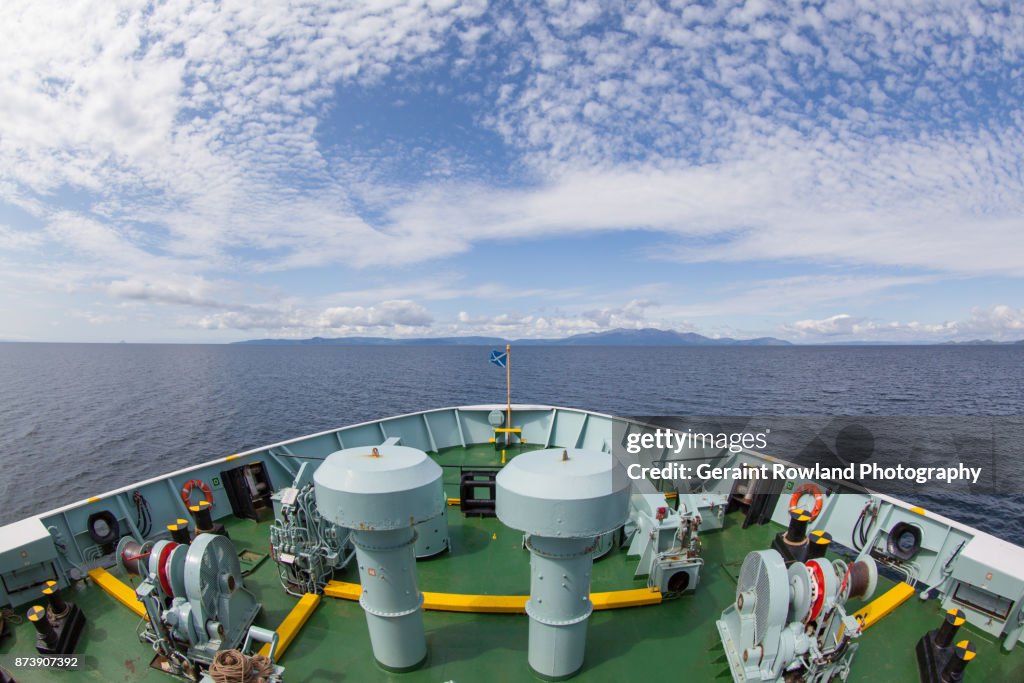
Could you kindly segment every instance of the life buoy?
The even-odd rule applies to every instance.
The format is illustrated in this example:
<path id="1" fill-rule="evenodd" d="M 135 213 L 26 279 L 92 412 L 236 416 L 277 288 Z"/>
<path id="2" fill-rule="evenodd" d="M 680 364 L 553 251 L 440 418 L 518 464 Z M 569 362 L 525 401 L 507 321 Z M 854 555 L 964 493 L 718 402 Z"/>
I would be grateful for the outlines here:
<path id="1" fill-rule="evenodd" d="M 808 494 L 812 495 L 815 501 L 813 509 L 809 510 L 812 521 L 820 514 L 823 504 L 823 494 L 820 488 L 814 483 L 808 482 L 795 489 L 791 497 L 789 505 L 790 509 L 798 506 L 803 495 Z"/>
<path id="2" fill-rule="evenodd" d="M 204 481 L 197 479 L 192 479 L 185 483 L 181 490 L 181 497 L 187 508 L 193 504 L 190 497 L 192 490 L 197 488 L 201 490 L 204 495 L 207 502 L 212 506 L 213 504 L 213 496 L 210 488 Z"/>

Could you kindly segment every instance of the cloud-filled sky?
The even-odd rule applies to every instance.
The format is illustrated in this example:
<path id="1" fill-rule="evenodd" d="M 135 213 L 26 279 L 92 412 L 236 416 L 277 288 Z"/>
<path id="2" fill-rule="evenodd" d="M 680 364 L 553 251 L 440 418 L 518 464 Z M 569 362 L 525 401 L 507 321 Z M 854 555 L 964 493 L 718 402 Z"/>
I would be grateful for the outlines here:
<path id="1" fill-rule="evenodd" d="M 0 10 L 0 340 L 221 342 L 255 337 L 496 335 L 516 338 L 649 326 L 721 336 L 777 336 L 796 341 L 1024 339 L 1024 3 L 962 0 L 785 0 L 499 3 L 463 1 L 319 3 L 83 0 L 72 3 L 8 0 Z"/>

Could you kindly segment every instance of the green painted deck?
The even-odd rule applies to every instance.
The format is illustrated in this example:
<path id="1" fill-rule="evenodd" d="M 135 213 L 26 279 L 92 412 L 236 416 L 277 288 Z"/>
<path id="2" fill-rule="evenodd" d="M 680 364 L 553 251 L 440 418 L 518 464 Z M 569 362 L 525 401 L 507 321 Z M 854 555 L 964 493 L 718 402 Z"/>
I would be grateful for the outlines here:
<path id="1" fill-rule="evenodd" d="M 688 680 L 726 683 L 731 680 L 714 621 L 735 596 L 735 576 L 748 551 L 767 547 L 779 527 L 768 525 L 741 530 L 741 516 L 731 515 L 724 530 L 703 535 L 705 565 L 701 584 L 695 593 L 657 605 L 594 613 L 590 620 L 585 666 L 576 681 Z M 288 681 L 361 683 L 367 681 L 425 682 L 536 681 L 526 662 L 528 618 L 523 615 L 485 615 L 425 612 L 429 654 L 424 668 L 408 674 L 389 674 L 374 664 L 363 615 L 358 603 L 326 597 L 281 660 Z M 456 507 L 449 507 L 452 552 L 417 564 L 421 590 L 493 594 L 525 594 L 529 588 L 529 555 L 521 546 L 522 535 L 504 527 L 495 519 L 464 518 Z M 80 605 L 89 619 L 79 648 L 84 666 L 77 672 L 13 670 L 17 681 L 172 681 L 171 677 L 147 668 L 153 652 L 135 636 L 140 619 L 92 584 L 81 590 L 67 590 L 64 596 Z M 942 616 L 936 601 L 925 603 L 914 597 L 862 636 L 850 681 L 918 681 L 913 648 L 920 635 L 939 624 Z M 997 642 L 967 626 L 964 632 L 978 644 L 978 658 L 967 668 L 967 681 L 1024 681 L 1024 649 L 1003 654 Z M 280 589 L 274 563 L 267 559 L 244 583 L 264 605 L 257 625 L 275 628 L 297 600 Z M 646 579 L 633 580 L 635 558 L 626 558 L 624 549 L 595 563 L 592 587 L 597 591 L 644 587 Z M 224 519 L 237 548 L 268 552 L 266 523 Z M 445 451 L 437 457 L 442 464 L 498 464 L 501 455 L 489 445 Z M 14 628 L 14 637 L 0 642 L 0 655 L 33 655 L 34 628 L 26 622 Z M 446 470 L 447 494 L 457 497 L 457 470 Z M 339 580 L 358 581 L 354 566 L 338 576 Z M 893 584 L 883 580 L 878 595 Z"/>

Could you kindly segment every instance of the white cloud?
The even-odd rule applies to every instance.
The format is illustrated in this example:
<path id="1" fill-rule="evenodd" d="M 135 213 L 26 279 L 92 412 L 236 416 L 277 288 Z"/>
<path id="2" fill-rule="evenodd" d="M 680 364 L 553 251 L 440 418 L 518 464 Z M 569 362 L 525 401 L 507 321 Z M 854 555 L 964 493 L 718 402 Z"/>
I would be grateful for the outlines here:
<path id="1" fill-rule="evenodd" d="M 433 319 L 423 306 L 410 300 L 393 300 L 381 302 L 378 306 L 333 307 L 325 310 L 320 317 L 320 325 L 325 328 L 354 327 L 391 327 L 399 325 L 412 326 L 429 326 Z"/>
<path id="2" fill-rule="evenodd" d="M 142 220 L 165 226 L 169 233 L 160 246 L 172 254 L 196 258 L 240 246 L 274 250 L 304 244 L 306 252 L 282 259 L 280 267 L 304 267 L 326 245 L 335 261 L 344 252 L 335 243 L 355 244 L 356 262 L 360 248 L 402 248 L 373 236 L 373 231 L 352 214 L 341 187 L 333 187 L 316 140 L 316 108 L 332 95 L 334 84 L 345 81 L 369 82 L 440 47 L 453 23 L 472 18 L 484 10 L 481 3 L 376 7 L 361 4 L 325 12 L 312 5 L 289 7 L 275 3 L 190 3 L 175 1 L 144 8 L 133 2 L 5 3 L 0 10 L 0 91 L 0 179 L 4 197 L 47 205 L 55 191 L 68 186 L 92 193 L 111 224 Z M 291 173 L 323 190 L 309 195 L 292 187 Z"/>
<path id="3" fill-rule="evenodd" d="M 801 335 L 811 335 L 824 336 L 843 335 L 847 336 L 863 332 L 865 328 L 865 320 L 848 314 L 838 314 L 824 319 L 814 320 L 801 320 L 792 324 L 789 329 Z"/>
<path id="4" fill-rule="evenodd" d="M 416 331 L 420 334 L 433 323 L 433 317 L 422 305 L 410 300 L 389 300 L 370 306 L 332 307 L 318 311 L 298 307 L 246 306 L 239 309 L 207 315 L 195 320 L 188 320 L 186 324 L 209 330 L 233 330 L 240 331 L 263 330 L 287 337 L 297 337 L 330 333 L 340 336 L 366 333 L 409 336 Z"/>
<path id="5" fill-rule="evenodd" d="M 0 224 L 0 250 L 7 251 L 16 251 L 38 246 L 44 242 L 44 238 L 38 232 L 16 229 L 9 226 Z"/>
<path id="6" fill-rule="evenodd" d="M 968 321 L 962 325 L 963 332 L 961 334 L 992 336 L 1002 339 L 1024 339 L 1024 309 L 1018 308 L 1016 309 L 1006 305 L 999 305 L 988 308 L 978 308 L 974 309 Z"/>
<path id="7" fill-rule="evenodd" d="M 806 341 L 834 340 L 905 341 L 963 341 L 979 339 L 989 339 L 997 341 L 1016 341 L 1024 338 L 1024 309 L 1015 309 L 1003 304 L 990 307 L 973 309 L 969 318 L 959 321 L 945 321 L 937 323 L 924 323 L 916 321 L 882 321 L 846 314 L 838 314 L 827 318 L 802 320 L 783 326 L 784 331 L 795 338 Z"/>
<path id="8" fill-rule="evenodd" d="M 576 334 L 605 331 L 615 329 L 641 329 L 651 327 L 681 331 L 692 331 L 697 328 L 690 322 L 676 316 L 664 317 L 659 314 L 666 309 L 648 300 L 634 299 L 621 306 L 607 306 L 578 310 L 557 310 L 544 313 L 504 313 L 489 315 L 473 315 L 465 311 L 459 313 L 455 322 L 445 326 L 435 326 L 436 336 L 467 334 L 513 338 L 559 338 Z"/>
<path id="9" fill-rule="evenodd" d="M 1024 274 L 1024 255 L 1014 247 L 1024 226 L 1024 176 L 1002 175 L 997 166 L 1012 166 L 1016 155 L 1024 156 L 1024 133 L 1010 130 L 997 137 L 933 140 L 928 143 L 888 141 L 849 143 L 833 140 L 810 141 L 791 133 L 760 141 L 761 148 L 750 147 L 747 159 L 703 165 L 670 164 L 630 165 L 612 170 L 570 170 L 537 188 L 513 190 L 474 186 L 426 188 L 390 212 L 389 232 L 408 247 L 395 255 L 399 259 L 465 251 L 476 241 L 601 231 L 651 230 L 686 239 L 684 246 L 659 250 L 657 256 L 687 261 L 751 261 L 785 259 L 816 262 L 912 267 L 958 273 Z M 367 253 L 369 259 L 386 252 Z"/>
<path id="10" fill-rule="evenodd" d="M 602 329 L 612 329 L 622 327 L 632 327 L 637 328 L 645 326 L 646 310 L 652 306 L 652 301 L 635 299 L 628 302 L 624 307 L 604 307 L 588 310 L 583 313 L 584 318 L 592 321 Z"/>
<path id="11" fill-rule="evenodd" d="M 778 1 L 716 4 L 710 7 L 690 5 L 679 11 L 656 2 L 637 2 L 615 9 L 610 29 L 598 32 L 566 26 L 559 11 L 529 5 L 506 10 L 520 29 L 508 43 L 511 63 L 522 65 L 504 94 L 508 105 L 493 115 L 494 127 L 542 167 L 577 158 L 603 164 L 611 160 L 684 157 L 702 160 L 742 156 L 750 135 L 783 127 L 827 130 L 853 136 L 917 132 L 923 120 L 945 127 L 972 120 L 989 106 L 1000 107 L 999 96 L 978 86 L 983 81 L 999 82 L 998 90 L 1020 94 L 1019 75 L 1011 65 L 1024 46 L 1024 13 L 1018 3 L 925 3 L 833 1 L 826 4 Z M 598 122 L 581 114 L 595 91 L 615 114 Z M 926 108 L 914 105 L 914 91 L 921 86 L 942 92 L 941 101 Z M 615 90 L 602 85 L 617 82 Z"/>
<path id="12" fill-rule="evenodd" d="M 245 306 L 227 303 L 212 297 L 210 283 L 202 280 L 194 279 L 187 281 L 163 282 L 158 283 L 133 279 L 113 281 L 106 288 L 107 294 L 113 298 L 203 308 L 245 308 Z"/>
<path id="13" fill-rule="evenodd" d="M 126 317 L 122 315 L 113 315 L 98 313 L 94 313 L 86 311 L 77 311 L 72 313 L 73 317 L 87 322 L 92 325 L 108 325 L 116 323 L 121 323 L 127 321 Z"/>
<path id="14" fill-rule="evenodd" d="M 686 258 L 725 260 L 788 258 L 915 266 L 967 272 L 1019 272 L 1002 245 L 1020 226 L 1024 188 L 1016 161 L 1024 152 L 1019 121 L 963 126 L 987 94 L 962 95 L 977 78 L 997 78 L 1007 95 L 1020 84 L 1007 76 L 1005 56 L 1023 48 L 1024 13 L 985 11 L 982 7 L 889 8 L 886 2 L 858 13 L 842 2 L 830 3 L 824 20 L 812 5 L 796 13 L 770 1 L 676 13 L 642 2 L 613 17 L 596 4 L 514 10 L 509 36 L 496 47 L 522 68 L 486 119 L 543 174 L 538 189 L 519 191 L 445 183 L 423 186 L 406 202 L 407 186 L 382 195 L 390 223 L 371 226 L 352 209 L 351 188 L 337 182 L 317 140 L 318 109 L 338 82 L 368 83 L 439 49 L 455 26 L 491 29 L 479 3 L 354 8 L 325 12 L 314 8 L 170 2 L 147 12 L 130 5 L 80 3 L 71 11 L 42 3 L 7 3 L 3 12 L 3 90 L 0 181 L 27 199 L 65 184 L 94 191 L 110 225 L 134 219 L 166 226 L 167 238 L 148 237 L 170 255 L 225 263 L 236 248 L 259 250 L 245 267 L 286 271 L 337 263 L 359 266 L 416 262 L 465 252 L 481 240 L 507 235 L 640 228 L 686 235 L 728 234 L 733 237 L 717 248 L 687 248 Z M 910 65 L 927 64 L 926 81 L 946 85 L 943 110 L 905 118 L 911 83 L 922 78 Z M 819 53 L 844 55 L 873 74 L 851 82 Z M 893 133 L 912 131 L 935 114 L 940 134 L 909 137 Z M 821 88 L 825 112 L 807 115 L 805 96 Z M 969 231 L 975 243 L 972 254 L 953 247 Z M 594 32 L 593 21 L 603 13 L 607 27 Z M 976 42 L 972 54 L 953 38 Z M 296 188 L 296 175 L 316 189 Z"/>
<path id="15" fill-rule="evenodd" d="M 339 292 L 300 305 L 295 294 L 246 289 L 238 282 L 329 266 L 395 272 L 402 266 L 454 257 L 495 242 L 627 230 L 659 233 L 666 243 L 648 256 L 680 262 L 775 262 L 796 273 L 773 284 L 797 307 L 843 293 L 835 281 L 820 290 L 799 281 L 804 264 L 868 265 L 887 273 L 858 279 L 846 296 L 883 291 L 911 280 L 956 275 L 1024 276 L 1019 236 L 1024 225 L 1024 120 L 1017 105 L 1024 97 L 1024 6 L 1020 3 L 908 3 L 884 0 L 834 0 L 826 3 L 756 0 L 676 7 L 670 3 L 518 3 L 487 8 L 483 1 L 331 5 L 171 0 L 151 6 L 129 1 L 63 3 L 11 1 L 0 4 L 0 202 L 30 216 L 23 225 L 5 215 L 0 229 L 0 265 L 15 264 L 20 287 L 102 292 L 124 302 L 211 309 L 203 324 L 212 329 L 333 329 L 426 326 L 433 314 L 393 303 L 508 295 L 508 288 L 435 284 L 420 291 L 398 285 Z M 350 104 L 338 92 L 369 92 L 391 76 L 401 90 L 430 89 L 472 107 L 478 125 L 505 140 L 510 180 L 477 180 L 480 162 L 454 142 L 423 150 L 384 143 L 355 160 L 325 137 L 324 121 Z M 715 309 L 750 310 L 766 297 L 736 292 L 727 285 L 683 305 L 591 305 L 551 314 L 543 303 L 561 288 L 524 287 L 522 312 L 479 321 L 480 329 L 506 329 L 516 320 L 539 333 L 658 323 L 678 327 Z M 419 177 L 407 171 L 410 155 L 431 159 Z"/>
<path id="16" fill-rule="evenodd" d="M 738 317 L 745 320 L 783 317 L 787 319 L 810 307 L 819 308 L 824 305 L 834 305 L 838 302 L 855 302 L 860 306 L 870 306 L 878 302 L 906 296 L 903 292 L 909 287 L 934 283 L 936 276 L 906 276 L 870 275 L 851 273 L 795 276 L 765 279 L 750 279 L 738 277 L 733 283 L 719 287 L 713 294 L 700 289 L 693 291 L 676 293 L 671 304 L 664 303 L 657 308 L 661 315 L 687 318 Z M 656 294 L 663 297 L 671 293 L 671 288 L 661 287 Z"/>
<path id="17" fill-rule="evenodd" d="M 512 338 L 556 338 L 584 332 L 596 332 L 619 328 L 639 329 L 652 326 L 689 331 L 696 328 L 687 321 L 662 319 L 644 314 L 655 305 L 644 300 L 633 300 L 622 306 L 591 308 L 575 311 L 557 310 L 541 314 L 509 312 L 481 315 L 461 311 L 452 318 L 441 318 L 413 300 L 390 300 L 371 305 L 329 307 L 325 309 L 315 309 L 292 306 L 252 306 L 205 315 L 187 324 L 204 329 L 249 332 L 258 330 L 288 338 L 330 334 L 335 336 L 370 335 L 397 337 L 437 337 L 467 335 L 498 336 Z"/>

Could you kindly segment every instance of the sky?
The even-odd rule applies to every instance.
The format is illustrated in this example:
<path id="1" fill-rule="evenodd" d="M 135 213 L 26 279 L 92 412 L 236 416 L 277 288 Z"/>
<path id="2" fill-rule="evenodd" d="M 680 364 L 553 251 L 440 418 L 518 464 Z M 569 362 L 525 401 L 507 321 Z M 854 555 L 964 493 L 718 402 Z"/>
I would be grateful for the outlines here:
<path id="1" fill-rule="evenodd" d="M 492 335 L 518 339 L 647 326 L 731 337 L 774 336 L 798 342 L 1024 340 L 1024 3 L 958 0 L 743 0 L 719 2 L 364 2 L 330 3 L 239 1 L 4 0 L 0 10 L 0 340 L 222 342 L 263 337 Z"/>

